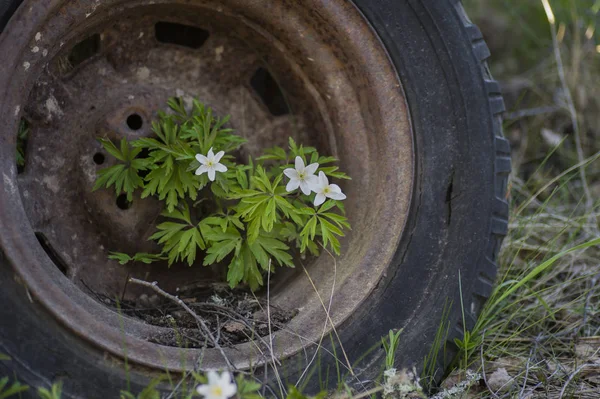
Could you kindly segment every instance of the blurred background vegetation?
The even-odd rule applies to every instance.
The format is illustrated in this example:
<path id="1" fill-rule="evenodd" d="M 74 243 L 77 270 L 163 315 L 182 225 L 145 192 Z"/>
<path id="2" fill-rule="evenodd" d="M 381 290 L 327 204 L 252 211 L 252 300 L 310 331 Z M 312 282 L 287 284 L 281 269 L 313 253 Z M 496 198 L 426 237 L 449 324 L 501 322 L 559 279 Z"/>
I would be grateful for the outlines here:
<path id="1" fill-rule="evenodd" d="M 489 63 L 493 75 L 501 84 L 507 108 L 504 118 L 504 131 L 513 148 L 513 165 L 508 198 L 511 204 L 510 229 L 501 252 L 499 278 L 495 294 L 484 310 L 475 331 L 460 344 L 470 349 L 468 359 L 460 360 L 441 386 L 449 388 L 466 379 L 468 369 L 481 373 L 483 379 L 474 383 L 460 398 L 600 398 L 600 249 L 597 245 L 566 253 L 569 249 L 600 237 L 599 221 L 600 189 L 600 41 L 600 0 L 463 0 L 467 12 L 481 30 L 492 53 Z M 556 255 L 558 260 L 540 270 L 540 266 Z"/>

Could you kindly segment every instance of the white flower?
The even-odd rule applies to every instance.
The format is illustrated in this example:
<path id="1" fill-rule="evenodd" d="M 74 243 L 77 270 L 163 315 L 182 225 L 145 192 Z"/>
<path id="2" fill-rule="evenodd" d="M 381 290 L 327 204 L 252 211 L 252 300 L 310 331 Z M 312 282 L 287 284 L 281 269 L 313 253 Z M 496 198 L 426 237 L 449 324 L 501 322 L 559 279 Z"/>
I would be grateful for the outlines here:
<path id="1" fill-rule="evenodd" d="M 227 172 L 227 167 L 219 162 L 224 155 L 224 151 L 220 151 L 215 155 L 211 147 L 206 156 L 200 154 L 196 154 L 195 158 L 202 164 L 195 172 L 196 175 L 200 175 L 207 172 L 210 181 L 214 181 L 215 179 L 216 172 Z"/>
<path id="2" fill-rule="evenodd" d="M 320 165 L 317 163 L 311 164 L 305 167 L 303 159 L 298 155 L 295 159 L 295 168 L 289 168 L 284 170 L 284 174 L 291 179 L 286 186 L 286 190 L 290 192 L 300 187 L 301 191 L 306 195 L 311 194 L 311 185 L 316 184 L 317 182 L 317 178 L 314 174 Z"/>
<path id="3" fill-rule="evenodd" d="M 231 380 L 231 376 L 229 372 L 224 372 L 220 375 L 214 371 L 208 371 L 207 375 L 208 379 L 208 384 L 200 385 L 196 388 L 196 391 L 207 399 L 227 399 L 235 395 L 237 391 L 237 387 Z"/>
<path id="4" fill-rule="evenodd" d="M 330 198 L 336 200 L 343 200 L 347 197 L 342 192 L 339 186 L 335 184 L 329 184 L 328 180 L 324 172 L 320 171 L 319 173 L 318 180 L 315 184 L 311 186 L 312 191 L 313 191 L 317 194 L 314 201 L 314 205 L 318 206 L 325 202 L 326 198 Z"/>

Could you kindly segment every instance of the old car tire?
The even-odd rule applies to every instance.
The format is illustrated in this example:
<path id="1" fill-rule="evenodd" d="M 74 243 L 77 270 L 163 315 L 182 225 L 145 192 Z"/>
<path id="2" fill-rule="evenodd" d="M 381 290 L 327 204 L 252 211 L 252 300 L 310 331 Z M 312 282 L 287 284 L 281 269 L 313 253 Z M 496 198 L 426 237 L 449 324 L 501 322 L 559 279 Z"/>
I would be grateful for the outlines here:
<path id="1" fill-rule="evenodd" d="M 446 322 L 450 325 L 448 349 L 452 355 L 452 340 L 472 326 L 491 291 L 495 276 L 497 255 L 508 225 L 507 182 L 510 169 L 510 147 L 502 132 L 501 115 L 504 107 L 498 83 L 492 79 L 486 64 L 489 52 L 478 28 L 470 22 L 459 0 L 352 0 L 377 34 L 395 67 L 404 91 L 413 133 L 414 177 L 407 220 L 399 243 L 386 272 L 360 307 L 337 327 L 341 343 L 359 378 L 347 377 L 350 384 L 372 378 L 379 372 L 383 351 L 376 345 L 390 329 L 403 328 L 397 359 L 398 367 L 420 367 L 429 352 L 439 325 Z M 38 388 L 62 379 L 65 398 L 117 398 L 121 389 L 140 390 L 149 380 L 149 369 L 132 366 L 126 372 L 124 364 L 94 347 L 62 325 L 29 295 L 27 286 L 15 271 L 15 264 L 3 249 L 0 260 L 0 353 L 8 354 L 13 360 L 0 363 L 0 375 L 16 376 L 23 382 Z M 0 4 L 0 32 L 7 30 L 26 16 L 28 1 L 4 0 Z M 330 388 L 337 382 L 334 360 L 324 355 L 319 362 L 324 380 L 327 367 Z M 305 358 L 296 358 L 282 372 L 288 381 L 301 374 L 306 364 Z M 307 389 L 319 390 L 319 372 L 313 373 Z M 3 190 L 11 190 L 9 175 L 4 173 Z M 2 138 L 1 146 L 15 145 Z M 463 327 L 461 301 L 464 305 L 465 323 Z M 331 348 L 328 338 L 322 346 Z M 0 33 L 0 44 L 6 38 Z"/>

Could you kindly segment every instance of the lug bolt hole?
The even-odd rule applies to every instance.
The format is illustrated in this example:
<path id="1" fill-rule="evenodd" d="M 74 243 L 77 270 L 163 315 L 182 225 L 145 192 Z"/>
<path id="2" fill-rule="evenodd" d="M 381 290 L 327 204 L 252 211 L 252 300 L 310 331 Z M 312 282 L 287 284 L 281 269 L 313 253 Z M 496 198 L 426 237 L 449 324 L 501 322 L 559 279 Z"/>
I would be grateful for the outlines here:
<path id="1" fill-rule="evenodd" d="M 120 209 L 125 210 L 129 209 L 132 205 L 132 201 L 129 201 L 127 198 L 126 194 L 122 194 L 118 196 L 116 200 L 116 204 Z"/>
<path id="2" fill-rule="evenodd" d="M 135 131 L 141 129 L 141 128 L 143 124 L 143 120 L 141 116 L 135 113 L 128 116 L 126 121 L 127 125 L 130 129 Z"/>
<path id="3" fill-rule="evenodd" d="M 98 165 L 102 165 L 103 164 L 105 160 L 105 156 L 101 153 L 99 152 L 94 154 L 93 159 L 94 163 Z"/>

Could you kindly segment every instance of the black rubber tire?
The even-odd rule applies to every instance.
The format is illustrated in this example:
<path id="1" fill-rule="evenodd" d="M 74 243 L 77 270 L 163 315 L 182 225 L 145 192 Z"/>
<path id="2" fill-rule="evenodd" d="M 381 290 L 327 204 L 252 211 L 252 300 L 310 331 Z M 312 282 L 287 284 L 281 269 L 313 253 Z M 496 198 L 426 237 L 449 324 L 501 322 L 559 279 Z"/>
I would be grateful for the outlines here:
<path id="1" fill-rule="evenodd" d="M 486 62 L 489 52 L 480 32 L 468 19 L 459 0 L 353 0 L 381 38 L 401 78 L 410 110 L 412 125 L 415 133 L 416 177 L 409 220 L 393 262 L 393 272 L 383 278 L 372 295 L 353 316 L 338 329 L 346 352 L 352 361 L 361 359 L 355 370 L 361 371 L 360 380 L 368 379 L 379 371 L 383 351 L 379 348 L 369 351 L 392 328 L 404 327 L 398 352 L 398 367 L 419 367 L 429 351 L 446 305 L 450 305 L 447 321 L 451 324 L 449 342 L 463 333 L 459 280 L 460 274 L 467 328 L 472 327 L 483 304 L 491 292 L 496 272 L 496 258 L 502 239 L 507 231 L 508 206 L 505 196 L 510 165 L 509 144 L 502 136 L 501 114 L 504 107 L 498 84 L 491 78 Z M 148 380 L 142 373 L 131 369 L 127 376 L 122 366 L 104 359 L 101 353 L 86 345 L 45 314 L 40 306 L 28 300 L 25 289 L 15 279 L 9 259 L 0 258 L 0 321 L 0 353 L 8 353 L 14 360 L 0 363 L 0 375 L 17 375 L 20 380 L 33 386 L 46 386 L 58 378 L 64 381 L 65 398 L 113 398 L 129 383 L 132 390 L 139 390 Z M 0 33 L 20 0 L 4 0 L 0 4 Z M 331 361 L 322 357 L 320 364 L 322 370 L 332 367 L 329 373 L 332 388 L 337 378 Z M 302 364 L 281 370 L 290 377 L 298 373 Z M 308 386 L 318 390 L 319 379 L 317 373 Z"/>

